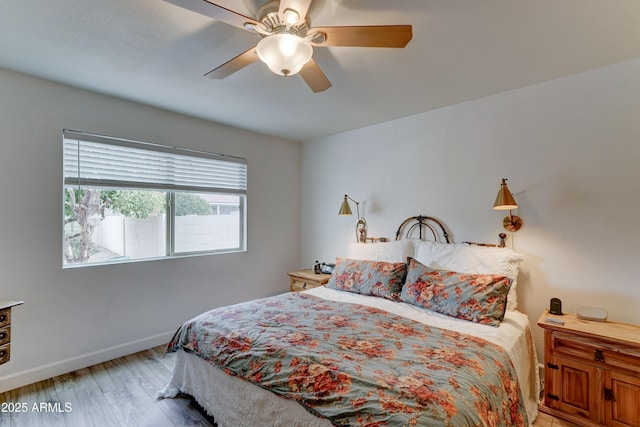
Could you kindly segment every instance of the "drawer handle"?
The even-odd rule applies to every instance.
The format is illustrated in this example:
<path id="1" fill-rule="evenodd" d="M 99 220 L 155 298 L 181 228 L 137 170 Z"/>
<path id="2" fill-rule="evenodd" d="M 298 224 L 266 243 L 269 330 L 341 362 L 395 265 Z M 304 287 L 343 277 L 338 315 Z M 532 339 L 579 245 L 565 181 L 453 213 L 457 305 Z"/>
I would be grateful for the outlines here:
<path id="1" fill-rule="evenodd" d="M 614 396 L 613 391 L 612 389 L 605 388 L 604 391 L 604 399 L 605 401 L 609 401 L 616 402 L 616 400 Z"/>
<path id="2" fill-rule="evenodd" d="M 6 314 L 2 313 L 4 314 L 0 314 L 0 323 L 3 322 L 5 322 L 7 319 L 8 318 Z"/>
<path id="3" fill-rule="evenodd" d="M 595 350 L 594 357 L 594 361 L 605 363 L 605 358 L 603 352 L 600 350 Z"/>
<path id="4" fill-rule="evenodd" d="M 0 350 L 0 359 L 4 358 L 6 356 L 7 352 L 6 350 Z"/>
<path id="5" fill-rule="evenodd" d="M 5 332 L 0 332 L 0 340 L 3 340 L 7 338 L 7 333 Z"/>

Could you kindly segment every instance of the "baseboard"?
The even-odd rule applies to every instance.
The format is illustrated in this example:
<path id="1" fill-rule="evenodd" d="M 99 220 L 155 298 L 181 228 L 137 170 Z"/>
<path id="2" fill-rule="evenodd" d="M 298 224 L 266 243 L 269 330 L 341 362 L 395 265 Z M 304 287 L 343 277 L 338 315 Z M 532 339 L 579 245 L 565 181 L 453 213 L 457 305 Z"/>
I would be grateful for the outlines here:
<path id="1" fill-rule="evenodd" d="M 141 339 L 89 353 L 66 359 L 23 371 L 14 373 L 0 378 L 0 393 L 34 383 L 70 372 L 141 351 L 164 344 L 169 342 L 175 331 L 172 331 Z"/>

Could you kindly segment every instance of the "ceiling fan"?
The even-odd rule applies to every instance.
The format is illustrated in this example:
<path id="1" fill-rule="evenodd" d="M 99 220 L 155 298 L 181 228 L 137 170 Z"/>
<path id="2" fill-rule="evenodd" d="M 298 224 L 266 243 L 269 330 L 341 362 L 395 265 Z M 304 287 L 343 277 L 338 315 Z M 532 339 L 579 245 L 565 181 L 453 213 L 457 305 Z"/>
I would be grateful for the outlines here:
<path id="1" fill-rule="evenodd" d="M 209 72 L 205 76 L 217 79 L 222 79 L 260 59 L 276 74 L 287 77 L 299 73 L 313 92 L 321 92 L 329 88 L 331 84 L 312 56 L 314 47 L 331 47 L 336 46 L 404 48 L 412 37 L 412 25 L 356 26 L 333 26 L 311 27 L 307 13 L 312 0 L 269 0 L 258 11 L 256 19 L 241 14 L 207 0 L 164 0 L 171 3 L 207 16 L 245 30 L 259 34 L 262 38 L 257 44 L 239 55 Z"/>

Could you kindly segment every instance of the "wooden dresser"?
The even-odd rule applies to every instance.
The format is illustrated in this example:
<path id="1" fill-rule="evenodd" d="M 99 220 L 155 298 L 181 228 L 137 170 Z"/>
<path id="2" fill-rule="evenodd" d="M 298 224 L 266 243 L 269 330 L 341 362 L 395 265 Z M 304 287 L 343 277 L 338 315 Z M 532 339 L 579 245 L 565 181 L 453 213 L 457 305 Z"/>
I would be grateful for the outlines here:
<path id="1" fill-rule="evenodd" d="M 10 357 L 11 327 L 11 311 L 12 307 L 22 304 L 22 301 L 18 301 L 0 300 L 0 365 L 9 361 Z"/>
<path id="2" fill-rule="evenodd" d="M 546 310 L 538 319 L 538 325 L 544 329 L 544 377 L 545 381 L 543 402 L 540 407 L 542 411 L 582 426 L 640 426 L 640 326 L 617 322 L 599 322 L 577 319 L 574 314 L 550 315 Z M 546 319 L 558 319 L 564 321 L 564 326 L 552 323 Z"/>
<path id="3" fill-rule="evenodd" d="M 290 292 L 298 292 L 324 285 L 328 282 L 331 276 L 330 274 L 315 274 L 312 269 L 307 269 L 303 270 L 290 272 L 288 274 L 290 278 Z"/>

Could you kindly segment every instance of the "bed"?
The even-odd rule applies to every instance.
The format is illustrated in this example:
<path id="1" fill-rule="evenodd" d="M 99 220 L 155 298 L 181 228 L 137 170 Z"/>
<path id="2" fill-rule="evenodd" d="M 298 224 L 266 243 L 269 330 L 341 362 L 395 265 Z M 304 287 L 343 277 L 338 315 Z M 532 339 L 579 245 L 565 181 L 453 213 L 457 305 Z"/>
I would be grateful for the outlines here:
<path id="1" fill-rule="evenodd" d="M 537 414 L 539 390 L 538 366 L 528 317 L 517 310 L 517 274 L 521 256 L 507 248 L 485 247 L 437 241 L 441 225 L 431 230 L 435 241 L 426 241 L 420 224 L 419 239 L 407 238 L 391 242 L 349 245 L 346 259 L 336 259 L 336 269 L 328 285 L 298 293 L 289 293 L 211 310 L 182 324 L 167 347 L 178 353 L 172 379 L 159 396 L 172 397 L 181 392 L 192 396 L 221 427 L 254 426 L 482 426 L 530 426 Z"/>

